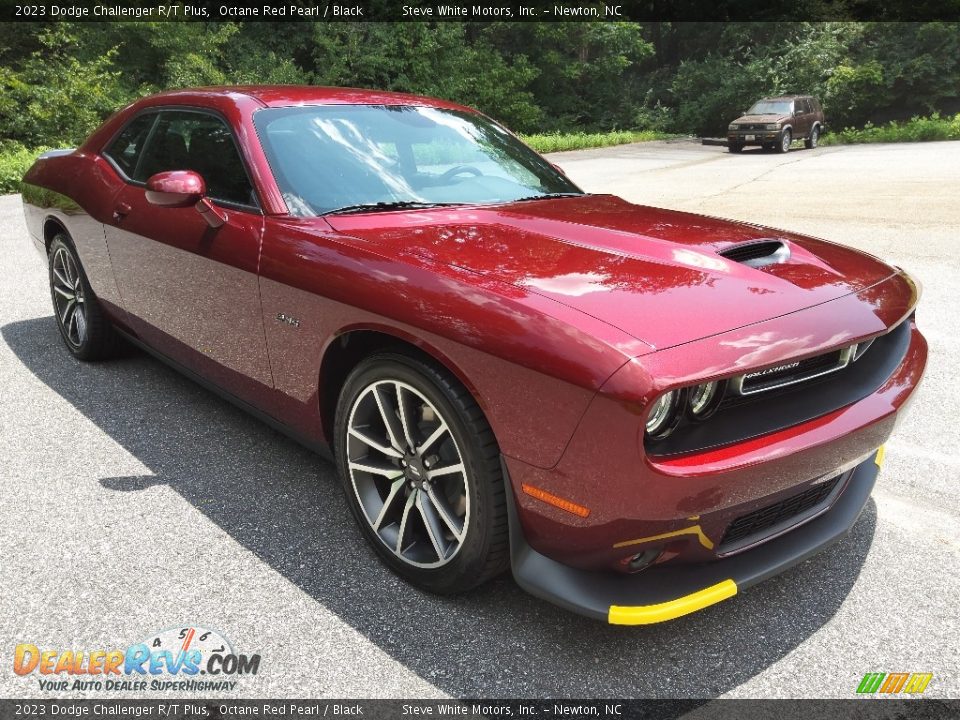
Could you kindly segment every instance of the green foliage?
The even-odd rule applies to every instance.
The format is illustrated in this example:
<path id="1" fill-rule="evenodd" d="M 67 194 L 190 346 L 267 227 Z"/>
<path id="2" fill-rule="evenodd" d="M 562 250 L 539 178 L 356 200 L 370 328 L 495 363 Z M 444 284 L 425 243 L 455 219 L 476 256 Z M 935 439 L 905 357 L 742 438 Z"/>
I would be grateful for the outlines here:
<path id="1" fill-rule="evenodd" d="M 13 143 L 0 144 L 0 194 L 19 192 L 21 181 L 23 176 L 38 156 L 48 148 L 27 149 L 21 145 Z"/>
<path id="2" fill-rule="evenodd" d="M 77 144 L 110 113 L 126 102 L 130 96 L 120 85 L 120 70 L 113 67 L 115 51 L 110 49 L 100 56 L 87 60 L 78 58 L 76 37 L 63 25 L 41 31 L 39 38 L 40 48 L 29 55 L 18 70 L 0 66 L 0 139 L 14 139 L 28 146 L 51 144 Z"/>
<path id="3" fill-rule="evenodd" d="M 752 61 L 743 65 L 727 57 L 709 56 L 703 60 L 681 63 L 671 85 L 671 90 L 677 109 L 674 127 L 681 132 L 702 135 L 718 135 L 724 132 L 731 119 L 736 118 L 757 98 L 767 93 L 771 85 L 770 68 L 760 61 Z"/>
<path id="4" fill-rule="evenodd" d="M 537 152 L 546 153 L 612 146 L 630 143 L 669 139 L 676 137 L 676 135 L 652 131 L 611 131 L 602 133 L 587 133 L 583 132 L 522 135 L 522 140 Z"/>
<path id="5" fill-rule="evenodd" d="M 312 47 L 314 71 L 312 77 L 313 84 L 401 91 L 453 99 L 475 107 L 516 128 L 536 127 L 541 119 L 541 112 L 530 92 L 524 88 L 538 72 L 522 57 L 511 65 L 481 38 L 471 43 L 466 40 L 466 25 L 451 23 L 405 23 L 394 25 L 379 23 L 322 23 L 315 26 Z"/>
<path id="6" fill-rule="evenodd" d="M 627 125 L 632 121 L 632 103 L 627 95 L 636 93 L 640 86 L 631 81 L 640 64 L 654 53 L 652 46 L 644 39 L 641 26 L 634 23 L 581 23 L 495 23 L 485 30 L 482 36 L 508 58 L 513 67 L 531 65 L 537 70 L 528 81 L 533 95 L 542 108 L 547 126 L 559 129 L 579 128 L 602 129 Z M 519 130 L 533 129 L 520 125 Z"/>
<path id="7" fill-rule="evenodd" d="M 890 23 L 826 22 L 816 23 L 651 23 L 646 31 L 655 48 L 655 62 L 644 67 L 648 89 L 640 111 L 661 105 L 670 111 L 672 120 L 665 129 L 707 135 L 721 135 L 727 123 L 761 96 L 793 92 L 814 94 L 821 99 L 829 124 L 838 127 L 902 120 L 939 111 L 953 113 L 960 107 L 960 23 Z"/>
<path id="8" fill-rule="evenodd" d="M 848 127 L 839 132 L 826 135 L 822 138 L 822 143 L 826 145 L 870 143 L 884 143 L 917 142 L 951 140 L 960 140 L 960 112 L 952 117 L 941 117 L 938 113 L 928 117 L 914 117 L 904 122 L 891 121 L 879 127 L 868 122 L 861 128 Z"/>
<path id="9" fill-rule="evenodd" d="M 164 89 L 211 84 L 293 83 L 384 89 L 438 96 L 476 107 L 519 132 L 556 134 L 603 133 L 615 129 L 721 136 L 729 122 L 761 96 L 789 92 L 813 93 L 823 101 L 829 127 L 866 127 L 866 135 L 912 117 L 951 116 L 960 109 L 960 23 L 766 22 L 745 23 L 597 22 L 543 23 L 426 23 L 61 22 L 51 23 L 0 23 L 0 141 L 14 141 L 23 147 L 76 145 L 111 112 L 138 97 Z"/>
<path id="10" fill-rule="evenodd" d="M 872 60 L 858 66 L 841 65 L 834 69 L 832 76 L 827 80 L 824 100 L 827 107 L 850 123 L 862 123 L 868 118 L 872 110 L 878 106 L 878 101 L 886 96 L 883 68 L 878 61 Z"/>

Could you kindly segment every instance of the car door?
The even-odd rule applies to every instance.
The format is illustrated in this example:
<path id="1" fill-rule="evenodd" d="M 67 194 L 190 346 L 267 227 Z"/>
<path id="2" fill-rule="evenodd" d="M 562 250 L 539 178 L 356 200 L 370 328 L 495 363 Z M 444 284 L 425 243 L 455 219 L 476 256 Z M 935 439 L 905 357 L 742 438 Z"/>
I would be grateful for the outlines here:
<path id="1" fill-rule="evenodd" d="M 258 274 L 264 219 L 231 131 L 218 115 L 193 109 L 177 109 L 158 112 L 142 152 L 125 159 L 112 158 L 109 147 L 104 153 L 127 182 L 114 199 L 113 216 L 106 225 L 107 242 L 121 297 L 133 330 L 158 351 L 246 400 L 255 402 L 272 381 L 265 342 L 258 287 Z M 213 228 L 194 207 L 164 207 L 151 204 L 146 198 L 145 181 L 154 174 L 172 170 L 193 170 L 205 178 L 207 197 L 225 213 L 226 221 L 221 227 Z"/>
<path id="2" fill-rule="evenodd" d="M 794 126 L 794 137 L 806 137 L 809 133 L 811 125 L 811 115 L 809 102 L 805 99 L 800 98 L 795 103 L 796 114 Z"/>

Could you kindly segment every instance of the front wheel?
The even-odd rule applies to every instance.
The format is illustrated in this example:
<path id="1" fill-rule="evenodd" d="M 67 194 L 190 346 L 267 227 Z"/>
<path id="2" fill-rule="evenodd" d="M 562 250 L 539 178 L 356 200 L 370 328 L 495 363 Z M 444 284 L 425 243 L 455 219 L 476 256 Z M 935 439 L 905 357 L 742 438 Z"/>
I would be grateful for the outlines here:
<path id="1" fill-rule="evenodd" d="M 61 233 L 54 237 L 49 250 L 48 263 L 49 284 L 57 324 L 62 338 L 69 351 L 80 360 L 96 360 L 108 358 L 115 353 L 118 341 L 117 336 L 90 286 L 75 249 L 65 234 Z"/>
<path id="2" fill-rule="evenodd" d="M 735 143 L 730 143 L 728 146 L 728 151 L 731 153 L 742 153 L 744 145 Z"/>
<path id="3" fill-rule="evenodd" d="M 819 126 L 815 126 L 811 131 L 810 135 L 805 141 L 805 147 L 808 149 L 815 149 L 818 145 L 820 133 L 820 129 Z"/>
<path id="4" fill-rule="evenodd" d="M 453 593 L 467 590 L 505 570 L 509 561 L 504 479 L 499 465 L 499 449 L 490 428 L 472 397 L 454 378 L 440 368 L 402 354 L 385 352 L 362 361 L 348 377 L 338 403 L 335 438 L 338 467 L 352 511 L 369 543 L 389 567 L 412 584 L 432 592 Z"/>
<path id="5" fill-rule="evenodd" d="M 777 148 L 780 153 L 785 153 L 789 152 L 792 141 L 792 131 L 788 128 L 783 131 Z"/>

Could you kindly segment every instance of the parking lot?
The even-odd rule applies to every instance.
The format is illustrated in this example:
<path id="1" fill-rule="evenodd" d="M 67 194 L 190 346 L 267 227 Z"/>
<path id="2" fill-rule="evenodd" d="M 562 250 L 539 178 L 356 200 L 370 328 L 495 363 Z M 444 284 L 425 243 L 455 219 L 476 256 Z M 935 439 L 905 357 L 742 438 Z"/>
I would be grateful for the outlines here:
<path id="1" fill-rule="evenodd" d="M 0 697 L 39 697 L 36 675 L 20 678 L 11 671 L 14 646 L 27 642 L 50 649 L 121 649 L 166 628 L 196 625 L 221 631 L 239 652 L 263 656 L 258 675 L 241 678 L 230 695 L 254 697 L 850 697 L 865 672 L 933 672 L 927 696 L 960 696 L 957 662 L 960 540 L 960 432 L 957 417 L 960 342 L 957 338 L 960 280 L 960 143 L 829 147 L 780 155 L 749 150 L 740 155 L 686 141 L 642 144 L 550 156 L 587 191 L 616 193 L 631 201 L 771 225 L 850 244 L 904 267 L 925 286 L 918 321 L 931 346 L 928 374 L 909 415 L 890 442 L 876 491 L 849 539 L 792 570 L 700 613 L 664 625 L 627 629 L 599 625 L 528 597 L 507 576 L 463 597 L 440 598 L 417 592 L 381 567 L 355 528 L 331 465 L 152 359 L 136 353 L 105 364 L 78 364 L 62 347 L 51 313 L 45 268 L 28 241 L 17 196 L 0 196 Z"/>

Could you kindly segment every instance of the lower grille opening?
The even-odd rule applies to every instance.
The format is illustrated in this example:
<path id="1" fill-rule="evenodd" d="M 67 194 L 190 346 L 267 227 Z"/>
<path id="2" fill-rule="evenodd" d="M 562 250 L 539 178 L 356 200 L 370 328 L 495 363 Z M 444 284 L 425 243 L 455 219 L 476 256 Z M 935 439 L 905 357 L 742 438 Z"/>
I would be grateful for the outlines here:
<path id="1" fill-rule="evenodd" d="M 737 518 L 728 527 L 718 548 L 718 554 L 727 555 L 758 543 L 813 517 L 829 504 L 835 491 L 840 489 L 840 482 L 843 476 L 839 475 L 827 481 L 810 487 L 800 493 Z"/>

